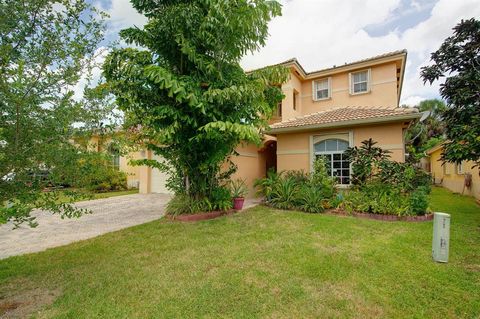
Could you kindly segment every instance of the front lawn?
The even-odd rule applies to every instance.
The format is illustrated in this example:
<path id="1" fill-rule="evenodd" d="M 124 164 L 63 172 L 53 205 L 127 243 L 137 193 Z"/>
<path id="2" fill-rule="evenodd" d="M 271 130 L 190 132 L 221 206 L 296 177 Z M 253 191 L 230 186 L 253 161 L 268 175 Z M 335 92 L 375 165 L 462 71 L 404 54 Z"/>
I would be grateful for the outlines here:
<path id="1" fill-rule="evenodd" d="M 452 318 L 476 318 L 480 315 L 480 209 L 471 198 L 453 194 L 443 189 L 434 188 L 431 198 L 432 210 L 452 213 L 451 254 L 449 264 L 437 264 L 431 261 L 432 222 L 415 223 L 378 221 L 328 215 L 281 211 L 263 207 L 257 207 L 235 215 L 208 221 L 186 224 L 160 220 L 44 252 L 0 260 L 0 317 L 3 304 L 20 311 L 28 305 L 28 311 L 43 306 L 37 317 L 84 318 L 139 318 L 228 317 L 249 318 L 258 317 L 281 318 L 317 317 L 366 318 Z"/>
<path id="2" fill-rule="evenodd" d="M 98 199 L 108 198 L 113 197 L 127 195 L 136 194 L 140 191 L 137 189 L 128 189 L 130 190 L 116 191 L 112 191 L 100 193 L 87 192 L 87 194 L 90 194 L 91 198 L 83 198 L 78 201 L 80 201 Z M 62 193 L 61 193 L 58 201 L 59 203 L 66 202 L 70 202 L 70 197 L 67 196 Z"/>

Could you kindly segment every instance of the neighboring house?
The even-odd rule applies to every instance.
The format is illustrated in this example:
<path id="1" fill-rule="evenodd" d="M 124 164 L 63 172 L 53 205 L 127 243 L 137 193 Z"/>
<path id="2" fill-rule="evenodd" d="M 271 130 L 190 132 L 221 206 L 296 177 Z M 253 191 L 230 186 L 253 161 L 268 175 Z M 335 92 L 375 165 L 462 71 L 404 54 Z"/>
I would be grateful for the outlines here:
<path id="1" fill-rule="evenodd" d="M 281 86 L 285 97 L 271 121 L 271 128 L 265 133 L 263 146 L 259 148 L 253 145 L 240 145 L 236 150 L 239 155 L 231 159 L 238 165 L 238 170 L 233 177 L 245 179 L 250 188 L 249 196 L 254 196 L 253 180 L 266 176 L 267 169 L 311 171 L 314 159 L 319 156 L 323 156 L 330 166 L 329 173 L 338 179 L 339 185 L 350 185 L 350 164 L 342 155 L 348 146 L 360 146 L 362 141 L 371 138 L 376 141 L 378 146 L 391 151 L 391 159 L 402 162 L 405 158 L 404 135 L 406 129 L 414 119 L 420 118 L 420 114 L 416 109 L 399 107 L 407 54 L 406 50 L 402 50 L 363 60 L 313 72 L 306 72 L 295 58 L 279 64 L 290 69 L 290 79 Z M 166 192 L 165 183 L 167 176 L 156 169 L 144 167 L 139 169 L 140 192 Z M 147 158 L 161 159 L 149 151 L 142 154 Z"/>
<path id="2" fill-rule="evenodd" d="M 480 199 L 480 170 L 478 166 L 474 168 L 475 163 L 471 161 L 464 161 L 459 164 L 449 163 L 448 162 L 444 164 L 441 160 L 441 155 L 443 151 L 443 145 L 440 144 L 425 152 L 427 153 L 429 162 L 429 167 L 428 171 L 431 173 L 434 184 L 441 185 L 456 193 L 459 193 L 476 197 L 478 199 Z"/>
<path id="3" fill-rule="evenodd" d="M 129 165 L 129 161 L 133 159 L 138 159 L 142 158 L 142 152 L 131 152 L 127 155 L 124 156 L 117 151 L 112 142 L 112 138 L 110 134 L 94 134 L 88 138 L 88 141 L 81 138 L 75 138 L 73 143 L 79 144 L 83 144 L 91 151 L 96 151 L 100 152 L 105 151 L 111 155 L 111 166 L 118 170 L 125 172 L 127 175 L 127 188 L 140 188 L 140 171 L 147 169 L 143 167 Z"/>

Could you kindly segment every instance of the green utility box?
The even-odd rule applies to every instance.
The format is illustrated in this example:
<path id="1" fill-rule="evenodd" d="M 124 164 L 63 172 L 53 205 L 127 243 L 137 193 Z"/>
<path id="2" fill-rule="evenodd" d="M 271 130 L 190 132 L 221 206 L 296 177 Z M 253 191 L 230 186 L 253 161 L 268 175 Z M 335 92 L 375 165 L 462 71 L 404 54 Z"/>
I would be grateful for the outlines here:
<path id="1" fill-rule="evenodd" d="M 432 256 L 434 261 L 448 263 L 449 249 L 450 225 L 450 214 L 436 212 L 434 214 L 433 229 L 433 233 Z"/>

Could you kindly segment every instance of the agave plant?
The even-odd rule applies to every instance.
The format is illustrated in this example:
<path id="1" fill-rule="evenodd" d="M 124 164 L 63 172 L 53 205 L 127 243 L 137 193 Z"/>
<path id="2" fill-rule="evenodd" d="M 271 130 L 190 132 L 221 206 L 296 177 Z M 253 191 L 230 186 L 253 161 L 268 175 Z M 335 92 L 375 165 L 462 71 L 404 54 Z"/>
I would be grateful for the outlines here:
<path id="1" fill-rule="evenodd" d="M 306 212 L 315 213 L 320 213 L 324 211 L 323 203 L 324 199 L 322 192 L 322 190 L 315 187 L 309 186 L 305 186 L 301 188 L 301 189 L 298 195 L 298 207 L 302 210 Z"/>
<path id="2" fill-rule="evenodd" d="M 294 178 L 290 177 L 280 178 L 276 184 L 271 194 L 271 198 L 270 202 L 274 207 L 282 209 L 293 209 L 296 207 L 298 196 L 298 192 L 299 188 Z"/>

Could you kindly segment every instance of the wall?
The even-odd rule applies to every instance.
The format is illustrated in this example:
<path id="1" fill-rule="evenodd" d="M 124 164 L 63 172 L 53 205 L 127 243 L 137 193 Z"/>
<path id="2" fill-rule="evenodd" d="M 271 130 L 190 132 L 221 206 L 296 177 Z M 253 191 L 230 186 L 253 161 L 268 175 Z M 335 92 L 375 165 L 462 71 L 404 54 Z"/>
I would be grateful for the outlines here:
<path id="1" fill-rule="evenodd" d="M 297 75 L 291 71 L 290 76 L 288 81 L 282 85 L 282 91 L 285 96 L 282 102 L 282 121 L 302 115 L 302 105 L 303 101 L 302 96 L 302 83 Z M 294 90 L 298 92 L 298 97 L 297 101 L 296 110 L 293 109 L 293 94 Z"/>
<path id="2" fill-rule="evenodd" d="M 458 168 L 456 164 L 450 163 L 446 163 L 442 165 L 441 159 L 442 148 L 439 148 L 430 154 L 430 163 L 431 173 L 435 184 L 439 184 L 448 189 L 456 193 L 464 193 L 462 194 L 473 196 L 480 200 L 480 171 L 478 167 L 472 168 L 474 163 L 470 161 L 464 162 L 463 167 L 463 174 L 458 174 Z M 472 186 L 469 188 L 464 187 L 465 173 L 470 173 L 472 176 Z"/>
<path id="3" fill-rule="evenodd" d="M 395 61 L 384 64 L 371 67 L 371 73 L 370 92 L 356 95 L 350 95 L 349 86 L 349 73 L 357 71 L 365 70 L 365 68 L 331 75 L 331 98 L 326 100 L 314 101 L 312 95 L 312 81 L 323 79 L 326 77 L 320 77 L 301 81 L 292 71 L 290 80 L 281 87 L 286 97 L 282 102 L 282 120 L 284 121 L 302 115 L 306 115 L 324 110 L 338 107 L 353 106 L 373 107 L 394 108 L 398 106 L 397 91 L 397 64 Z M 293 111 L 293 88 L 300 92 L 300 101 L 297 106 L 297 111 Z"/>
<path id="4" fill-rule="evenodd" d="M 259 150 L 257 146 L 250 144 L 247 145 L 243 144 L 236 148 L 236 150 L 240 155 L 231 158 L 232 162 L 236 164 L 238 168 L 236 173 L 232 175 L 232 180 L 239 178 L 245 180 L 249 190 L 247 197 L 251 198 L 256 196 L 256 191 L 253 185 L 256 179 L 265 177 L 266 171 L 266 162 L 265 153 Z"/>
<path id="5" fill-rule="evenodd" d="M 311 138 L 315 135 L 347 133 L 350 140 L 351 145 L 360 146 L 362 141 L 371 138 L 378 143 L 377 146 L 391 151 L 391 159 L 397 161 L 404 162 L 403 123 L 392 123 L 390 124 L 350 127 L 325 130 L 319 130 L 306 132 L 283 134 L 277 135 L 277 167 L 279 171 L 286 170 L 300 170 L 309 171 L 311 166 L 311 161 L 313 157 L 313 152 Z"/>

